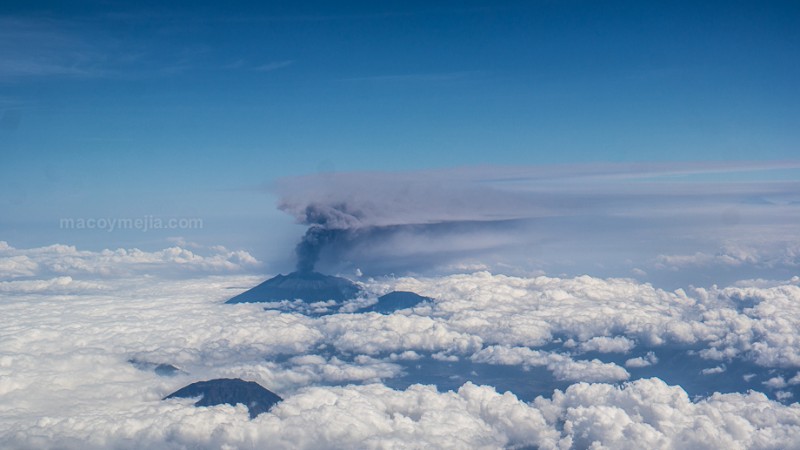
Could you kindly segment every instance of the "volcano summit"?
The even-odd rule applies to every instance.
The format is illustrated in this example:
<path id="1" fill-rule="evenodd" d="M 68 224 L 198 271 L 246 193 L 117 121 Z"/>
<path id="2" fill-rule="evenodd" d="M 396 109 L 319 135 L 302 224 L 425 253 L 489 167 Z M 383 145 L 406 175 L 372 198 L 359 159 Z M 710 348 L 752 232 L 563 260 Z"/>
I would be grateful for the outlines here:
<path id="1" fill-rule="evenodd" d="M 284 275 L 280 274 L 228 300 L 227 304 L 242 303 L 269 302 L 300 299 L 306 302 L 312 302 L 332 300 L 339 302 L 355 298 L 361 292 L 361 288 L 353 282 L 344 278 L 326 275 L 311 271 L 297 271 Z"/>

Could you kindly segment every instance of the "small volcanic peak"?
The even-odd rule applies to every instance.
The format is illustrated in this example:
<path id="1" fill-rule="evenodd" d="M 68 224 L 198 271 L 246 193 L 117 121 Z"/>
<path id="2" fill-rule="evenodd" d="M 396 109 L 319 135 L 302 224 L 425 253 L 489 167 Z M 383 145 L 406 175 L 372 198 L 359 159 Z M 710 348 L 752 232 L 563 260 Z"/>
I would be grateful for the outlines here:
<path id="1" fill-rule="evenodd" d="M 244 303 L 271 302 L 298 299 L 308 302 L 314 302 L 332 300 L 339 302 L 355 298 L 361 293 L 361 287 L 344 278 L 326 275 L 311 271 L 298 271 L 285 275 L 278 275 L 228 300 L 227 304 Z"/>
<path id="2" fill-rule="evenodd" d="M 148 371 L 152 371 L 157 375 L 167 377 L 174 376 L 185 372 L 173 365 L 165 363 L 156 363 L 132 358 L 127 361 L 139 370 Z"/>
<path id="3" fill-rule="evenodd" d="M 389 314 L 396 311 L 413 307 L 425 302 L 434 300 L 420 295 L 413 292 L 405 291 L 393 291 L 378 298 L 378 302 L 362 309 L 358 312 L 376 312 L 384 314 Z"/>
<path id="4" fill-rule="evenodd" d="M 248 408 L 250 417 L 253 418 L 262 413 L 268 411 L 276 404 L 282 400 L 282 398 L 255 382 L 250 382 L 239 379 L 215 379 L 192 383 L 165 397 L 164 400 L 172 398 L 188 398 L 201 397 L 193 406 L 211 406 L 223 404 L 237 405 L 242 404 Z"/>

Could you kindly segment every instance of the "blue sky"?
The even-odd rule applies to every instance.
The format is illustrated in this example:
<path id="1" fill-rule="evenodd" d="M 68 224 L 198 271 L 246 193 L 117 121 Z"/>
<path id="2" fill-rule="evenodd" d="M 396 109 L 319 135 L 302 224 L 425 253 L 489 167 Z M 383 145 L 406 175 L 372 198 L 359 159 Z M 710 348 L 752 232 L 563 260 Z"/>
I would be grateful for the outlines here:
<path id="1" fill-rule="evenodd" d="M 800 124 L 800 6 L 793 2 L 618 2 L 538 1 L 530 2 L 282 2 L 253 3 L 189 2 L 164 6 L 154 2 L 5 2 L 0 8 L 0 233 L 14 245 L 77 244 L 97 249 L 116 246 L 163 247 L 167 234 L 65 232 L 56 226 L 61 217 L 203 217 L 207 226 L 187 238 L 249 249 L 268 262 L 273 254 L 289 252 L 302 230 L 274 206 L 278 198 L 269 189 L 277 179 L 320 172 L 411 171 L 473 165 L 529 166 L 558 164 L 699 161 L 782 161 L 796 159 Z"/>

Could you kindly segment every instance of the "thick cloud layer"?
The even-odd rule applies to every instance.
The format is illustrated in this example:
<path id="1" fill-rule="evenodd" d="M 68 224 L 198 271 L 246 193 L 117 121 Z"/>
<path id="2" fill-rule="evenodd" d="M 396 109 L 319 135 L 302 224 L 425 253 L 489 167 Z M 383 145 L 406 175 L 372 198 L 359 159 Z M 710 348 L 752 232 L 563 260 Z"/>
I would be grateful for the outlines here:
<path id="1" fill-rule="evenodd" d="M 723 275 L 731 281 L 753 272 L 778 271 L 787 278 L 799 263 L 800 233 L 795 225 L 800 219 L 800 187 L 796 181 L 774 181 L 781 170 L 797 170 L 797 163 L 765 164 L 695 164 L 566 166 L 518 168 L 488 167 L 401 173 L 328 173 L 282 180 L 277 187 L 281 209 L 312 228 L 298 248 L 302 268 L 319 259 L 327 269 L 348 270 L 358 267 L 372 274 L 430 271 L 455 272 L 458 266 L 488 263 L 493 270 L 521 273 L 539 270 L 578 273 L 584 272 L 673 280 L 678 272 L 686 278 L 679 283 L 709 284 L 720 280 L 713 277 Z M 709 279 L 698 278 L 695 267 L 703 266 Z"/>
<path id="2" fill-rule="evenodd" d="M 8 271 L 0 288 L 0 439 L 7 448 L 260 448 L 419 448 L 423 447 L 486 448 L 537 446 L 541 448 L 642 448 L 793 448 L 800 445 L 800 406 L 792 401 L 800 383 L 797 332 L 800 327 L 800 288 L 797 280 L 744 282 L 736 286 L 666 291 L 628 279 L 516 277 L 478 273 L 429 278 L 379 278 L 362 283 L 370 298 L 395 290 L 410 290 L 436 299 L 433 303 L 388 314 L 337 314 L 319 317 L 265 310 L 258 304 L 224 305 L 225 299 L 262 279 L 245 275 L 219 275 L 177 280 L 170 269 L 162 275 L 131 270 L 75 270 L 74 260 L 97 261 L 103 255 L 67 247 L 58 258 L 55 248 L 13 249 L 6 244 L 4 258 L 27 256 L 41 273 L 39 277 Z M 518 393 L 497 393 L 495 388 L 462 381 L 450 392 L 419 384 L 396 390 L 385 385 L 426 360 L 426 355 L 462 375 L 459 368 L 518 367 L 517 386 L 540 382 L 548 373 L 558 390 L 523 401 Z M 251 421 L 244 406 L 193 407 L 193 400 L 160 401 L 163 396 L 195 380 L 236 377 L 258 382 L 286 399 L 281 405 Z M 743 376 L 731 373 L 737 364 L 749 364 L 748 387 L 764 393 L 741 391 L 692 399 L 683 388 L 641 376 L 644 372 L 670 379 L 670 367 L 663 362 L 675 348 L 686 348 L 704 364 L 695 369 L 697 377 Z M 160 363 L 175 365 L 180 370 L 172 377 L 161 377 L 149 368 Z M 70 267 L 71 275 L 50 277 L 51 269 L 41 270 L 43 260 L 51 267 Z"/>
<path id="3" fill-rule="evenodd" d="M 757 393 L 720 395 L 694 404 L 680 388 L 670 387 L 656 379 L 638 381 L 620 388 L 605 384 L 577 384 L 562 392 L 556 391 L 552 400 L 540 399 L 528 406 L 510 394 L 500 395 L 490 388 L 466 384 L 456 392 L 439 393 L 431 387 L 415 386 L 400 392 L 377 385 L 309 389 L 288 399 L 269 413 L 248 422 L 245 409 L 223 406 L 197 410 L 177 401 L 144 409 L 138 408 L 123 414 L 118 427 L 90 435 L 86 429 L 97 425 L 80 416 L 70 423 L 51 420 L 42 428 L 39 443 L 47 445 L 50 433 L 68 433 L 75 439 L 72 446 L 134 448 L 143 445 L 153 448 L 218 447 L 321 448 L 492 448 L 534 446 L 545 449 L 571 448 L 638 448 L 754 449 L 797 446 L 800 426 L 800 408 L 777 405 Z"/>
<path id="4" fill-rule="evenodd" d="M 218 246 L 208 249 L 205 256 L 182 247 L 176 246 L 153 252 L 147 252 L 135 248 L 129 249 L 104 250 L 99 252 L 80 250 L 73 246 L 57 244 L 33 249 L 16 249 L 4 241 L 0 241 L 0 280 L 5 280 L 29 277 L 73 275 L 87 275 L 116 276 L 136 274 L 157 273 L 161 276 L 172 275 L 227 273 L 242 272 L 259 267 L 260 262 L 247 252 L 242 250 L 234 251 Z"/>

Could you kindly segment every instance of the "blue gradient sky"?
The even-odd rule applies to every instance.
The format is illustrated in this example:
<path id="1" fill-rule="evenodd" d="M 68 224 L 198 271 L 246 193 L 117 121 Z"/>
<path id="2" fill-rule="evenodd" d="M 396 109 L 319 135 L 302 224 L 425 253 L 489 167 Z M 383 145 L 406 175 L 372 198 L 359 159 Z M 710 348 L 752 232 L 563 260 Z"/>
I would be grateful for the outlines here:
<path id="1" fill-rule="evenodd" d="M 270 254 L 289 251 L 302 229 L 274 207 L 276 198 L 264 191 L 278 178 L 325 171 L 412 170 L 468 165 L 512 165 L 797 159 L 800 122 L 800 5 L 796 2 L 610 2 L 582 1 L 480 2 L 253 2 L 230 4 L 210 2 L 116 4 L 115 2 L 4 2 L 0 8 L 0 237 L 19 247 L 60 242 L 98 248 L 132 245 L 161 249 L 167 235 L 81 233 L 58 230 L 60 217 L 135 217 L 145 215 L 205 218 L 205 230 L 187 238 L 247 248 L 269 262 Z"/>

